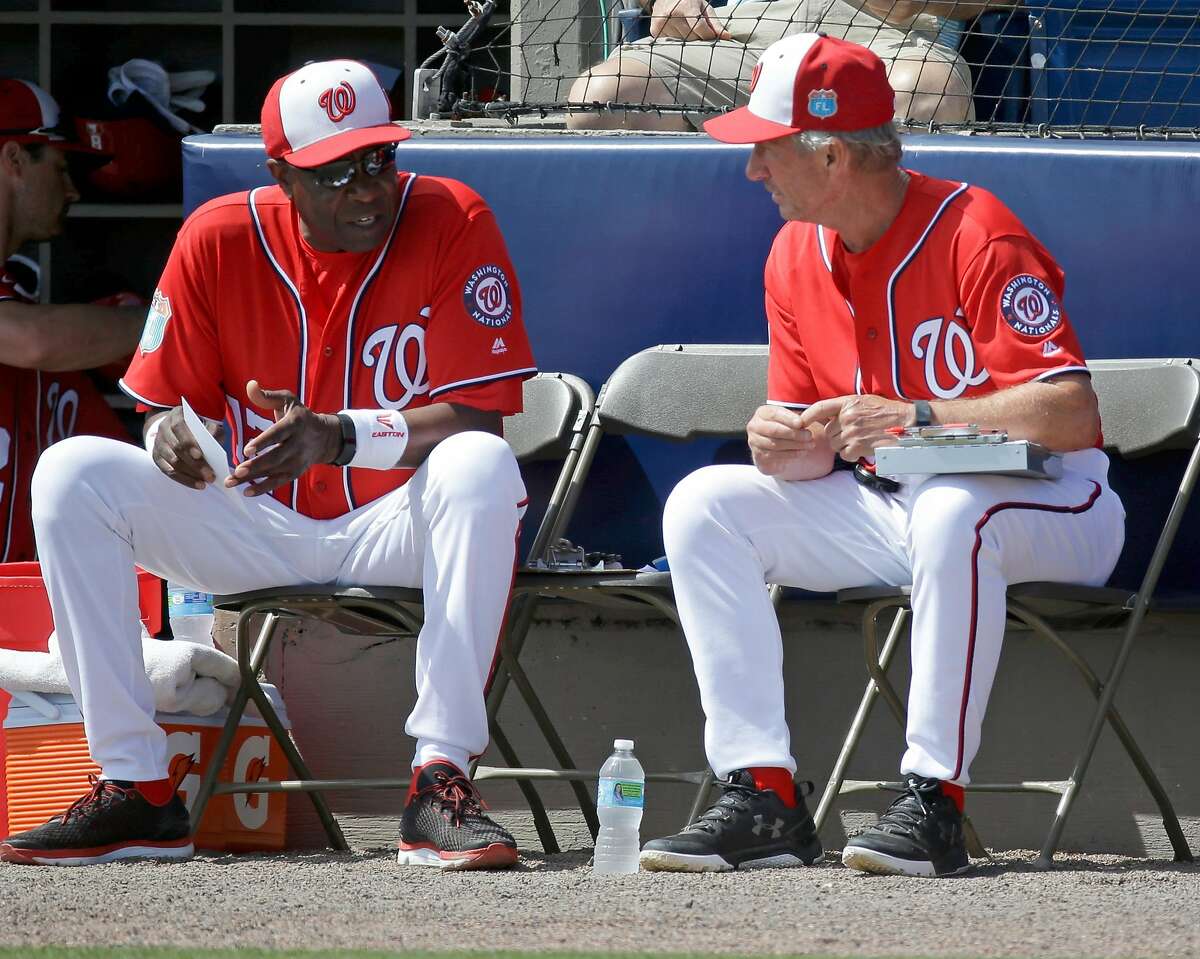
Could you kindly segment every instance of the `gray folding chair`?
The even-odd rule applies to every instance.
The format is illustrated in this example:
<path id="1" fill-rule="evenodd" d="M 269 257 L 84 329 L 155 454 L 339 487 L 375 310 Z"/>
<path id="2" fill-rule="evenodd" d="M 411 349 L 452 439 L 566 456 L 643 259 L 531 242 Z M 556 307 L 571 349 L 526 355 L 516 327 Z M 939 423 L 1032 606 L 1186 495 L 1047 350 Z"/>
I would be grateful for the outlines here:
<path id="1" fill-rule="evenodd" d="M 1066 820 L 1081 787 L 1105 721 L 1112 727 L 1158 806 L 1177 861 L 1193 860 L 1169 797 L 1112 702 L 1200 471 L 1200 361 L 1191 359 L 1097 360 L 1089 364 L 1100 405 L 1106 449 L 1113 455 L 1131 460 L 1161 452 L 1185 450 L 1190 452 L 1180 483 L 1138 590 L 1035 582 L 1009 586 L 1007 608 L 1010 623 L 1025 625 L 1066 656 L 1095 697 L 1096 704 L 1086 736 L 1068 780 L 969 785 L 968 791 L 1049 793 L 1061 796 L 1038 860 L 1043 867 L 1051 866 Z M 899 785 L 875 780 L 847 780 L 846 772 L 876 699 L 881 695 L 903 728 L 906 709 L 886 673 L 909 618 L 909 587 L 844 589 L 837 595 L 840 602 L 864 604 L 863 635 L 869 680 L 814 817 L 819 830 L 839 794 Z M 1085 628 L 1092 624 L 1124 625 L 1123 637 L 1103 680 L 1059 633 L 1066 628 Z M 890 609 L 895 611 L 882 649 L 879 643 L 880 619 Z"/>
<path id="2" fill-rule="evenodd" d="M 324 780 L 314 778 L 260 685 L 260 677 L 270 645 L 288 618 L 314 617 L 330 623 L 343 632 L 363 636 L 417 636 L 423 621 L 423 598 L 420 588 L 325 586 L 284 586 L 215 598 L 214 607 L 236 613 L 236 651 L 242 680 L 191 810 L 193 825 L 198 828 L 211 796 L 235 793 L 307 792 L 333 848 L 343 850 L 349 847 L 322 794 L 330 790 L 408 788 L 410 778 Z M 576 376 L 544 372 L 524 383 L 524 412 L 505 419 L 505 436 L 521 464 L 561 460 L 562 464 L 529 553 L 530 561 L 543 555 L 552 532 L 561 527 L 559 519 L 583 446 L 582 430 L 595 405 L 591 388 Z M 559 851 L 555 836 L 532 780 L 548 778 L 543 770 L 521 768 L 517 756 L 495 719 L 511 674 L 538 719 L 545 714 L 509 645 L 510 630 L 501 639 L 500 667 L 489 682 L 487 713 L 493 741 L 509 767 L 476 767 L 474 779 L 515 778 L 532 812 L 539 837 L 547 852 Z M 216 782 L 248 702 L 252 700 L 297 778 L 291 781 Z M 251 641 L 252 621 L 261 616 L 256 639 Z M 522 590 L 518 571 L 516 591 Z"/>
<path id="3" fill-rule="evenodd" d="M 556 528 L 565 529 L 578 503 L 602 435 L 635 435 L 685 443 L 701 437 L 744 438 L 747 422 L 766 397 L 767 347 L 760 345 L 677 345 L 657 345 L 625 360 L 602 387 L 587 430 L 584 446 Z M 679 625 L 669 572 L 636 572 L 628 570 L 603 572 L 549 571 L 529 574 L 522 584 L 540 598 L 567 599 L 603 608 L 660 613 Z M 693 821 L 705 807 L 713 780 L 710 770 L 647 772 L 647 780 L 694 783 L 699 786 L 687 822 Z M 514 632 L 522 635 L 523 616 L 531 617 L 537 599 L 531 598 L 514 622 Z M 566 767 L 571 765 L 564 749 L 555 755 Z M 779 590 L 772 587 L 772 598 L 778 603 Z M 566 769 L 563 777 L 577 771 Z"/>

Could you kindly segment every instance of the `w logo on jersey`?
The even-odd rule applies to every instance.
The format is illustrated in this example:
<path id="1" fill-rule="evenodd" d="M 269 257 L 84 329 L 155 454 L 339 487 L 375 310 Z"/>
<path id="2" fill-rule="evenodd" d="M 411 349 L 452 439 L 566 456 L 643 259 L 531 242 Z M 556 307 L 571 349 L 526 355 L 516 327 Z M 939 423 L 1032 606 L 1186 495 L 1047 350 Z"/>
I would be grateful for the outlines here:
<path id="1" fill-rule="evenodd" d="M 427 394 L 430 388 L 425 347 L 425 329 L 423 323 L 413 322 L 400 327 L 397 323 L 373 331 L 364 344 L 360 360 L 365 366 L 374 370 L 372 385 L 374 399 L 380 409 L 403 410 L 415 397 Z M 426 307 L 419 312 L 425 323 L 429 320 L 430 308 Z"/>
<path id="2" fill-rule="evenodd" d="M 319 106 L 324 109 L 330 120 L 335 123 L 339 122 L 354 111 L 356 107 L 356 96 L 353 88 L 348 81 L 343 81 L 336 87 L 327 89 L 320 94 L 318 101 Z"/>
<path id="3" fill-rule="evenodd" d="M 954 317 L 948 321 L 943 317 L 936 317 L 920 323 L 914 331 L 911 344 L 912 353 L 919 360 L 924 360 L 924 374 L 929 393 L 937 399 L 954 399 L 966 392 L 970 387 L 980 385 L 990 377 L 985 368 L 977 369 L 973 343 L 967 330 Z M 962 317 L 961 309 L 956 316 Z"/>

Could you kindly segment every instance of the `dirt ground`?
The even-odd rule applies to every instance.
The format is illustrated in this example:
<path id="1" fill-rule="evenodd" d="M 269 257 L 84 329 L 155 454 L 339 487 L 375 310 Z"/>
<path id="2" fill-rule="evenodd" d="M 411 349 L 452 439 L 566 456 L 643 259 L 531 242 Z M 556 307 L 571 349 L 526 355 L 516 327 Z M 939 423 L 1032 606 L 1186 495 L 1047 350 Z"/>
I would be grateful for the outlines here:
<path id="1" fill-rule="evenodd" d="M 388 849 L 348 853 L 297 853 L 268 856 L 201 855 L 188 863 L 127 863 L 78 869 L 0 866 L 0 945 L 146 945 L 324 948 L 704 951 L 734 954 L 816 953 L 842 955 L 1154 957 L 1200 955 L 1200 866 L 1102 856 L 1063 856 L 1055 872 L 1036 871 L 1033 853 L 1006 853 L 961 877 L 939 880 L 868 877 L 846 870 L 833 858 L 810 869 L 762 870 L 716 875 L 645 873 L 622 877 L 593 877 L 586 851 L 524 856 L 516 869 L 501 873 L 446 873 L 397 867 Z"/>

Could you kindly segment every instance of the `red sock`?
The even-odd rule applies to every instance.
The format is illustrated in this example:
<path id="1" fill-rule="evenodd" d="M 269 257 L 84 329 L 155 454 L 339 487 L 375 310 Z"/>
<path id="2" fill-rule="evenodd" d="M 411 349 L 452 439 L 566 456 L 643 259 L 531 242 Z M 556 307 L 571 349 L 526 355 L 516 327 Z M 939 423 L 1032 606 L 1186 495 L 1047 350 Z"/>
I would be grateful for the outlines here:
<path id="1" fill-rule="evenodd" d="M 136 789 L 152 806 L 163 806 L 170 802 L 176 791 L 174 783 L 168 777 L 159 780 L 138 782 L 134 783 Z"/>
<path id="2" fill-rule="evenodd" d="M 943 793 L 954 802 L 960 814 L 964 811 L 965 799 L 965 795 L 963 787 L 953 783 L 942 781 L 940 785 Z"/>
<path id="3" fill-rule="evenodd" d="M 778 767 L 754 767 L 747 770 L 754 779 L 756 787 L 760 790 L 773 790 L 788 808 L 796 806 L 795 784 L 791 773 L 785 769 Z"/>

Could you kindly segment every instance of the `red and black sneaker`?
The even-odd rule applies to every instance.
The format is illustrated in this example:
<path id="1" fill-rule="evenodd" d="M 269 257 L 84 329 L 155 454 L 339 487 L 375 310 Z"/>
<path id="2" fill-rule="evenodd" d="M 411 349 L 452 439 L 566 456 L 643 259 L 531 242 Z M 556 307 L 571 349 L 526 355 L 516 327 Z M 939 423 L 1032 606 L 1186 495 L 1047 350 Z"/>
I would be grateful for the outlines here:
<path id="1" fill-rule="evenodd" d="M 446 870 L 487 869 L 507 868 L 516 863 L 518 858 L 516 843 L 512 836 L 484 813 L 486 806 L 474 784 L 454 765 L 445 761 L 433 761 L 416 770 L 401 820 L 398 861 L 402 865 L 430 866 Z"/>
<path id="2" fill-rule="evenodd" d="M 194 852 L 188 811 L 177 792 L 164 805 L 154 805 L 130 782 L 91 778 L 92 788 L 89 794 L 79 799 L 63 814 L 38 827 L 0 841 L 0 861 L 23 864 L 74 866 L 136 858 L 177 859 L 190 857 Z"/>

